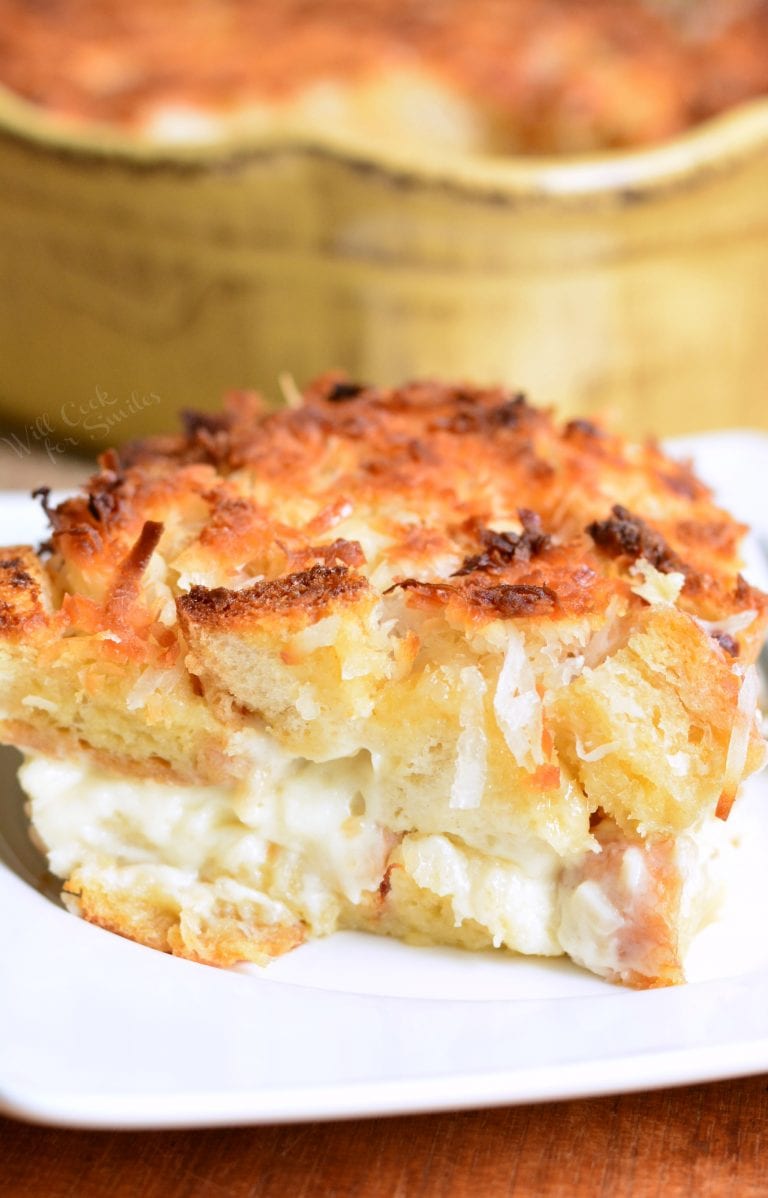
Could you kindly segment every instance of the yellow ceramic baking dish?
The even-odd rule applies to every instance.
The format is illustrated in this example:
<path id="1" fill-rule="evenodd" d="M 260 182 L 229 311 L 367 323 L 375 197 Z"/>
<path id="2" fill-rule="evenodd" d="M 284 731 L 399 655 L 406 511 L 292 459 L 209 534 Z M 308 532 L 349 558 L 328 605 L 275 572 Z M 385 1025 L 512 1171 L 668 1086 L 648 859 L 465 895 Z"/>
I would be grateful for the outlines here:
<path id="1" fill-rule="evenodd" d="M 212 407 L 228 387 L 258 387 L 278 400 L 277 377 L 287 371 L 299 383 L 333 365 L 361 378 L 388 382 L 417 374 L 511 383 L 568 411 L 612 410 L 626 430 L 673 433 L 735 424 L 768 426 L 768 100 L 750 103 L 661 147 L 572 159 L 512 159 L 425 155 L 328 136 L 307 140 L 288 130 L 191 147 L 159 147 L 107 131 L 65 129 L 7 92 L 0 96 L 0 413 L 32 428 L 49 427 L 81 451 L 153 428 L 172 427 L 179 406 Z"/>

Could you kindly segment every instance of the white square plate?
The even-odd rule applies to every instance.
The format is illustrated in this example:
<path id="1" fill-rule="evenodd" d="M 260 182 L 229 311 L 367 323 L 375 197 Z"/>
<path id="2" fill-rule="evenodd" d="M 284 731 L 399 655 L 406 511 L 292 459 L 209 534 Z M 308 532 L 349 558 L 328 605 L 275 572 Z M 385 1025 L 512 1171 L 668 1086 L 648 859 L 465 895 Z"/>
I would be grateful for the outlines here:
<path id="1" fill-rule="evenodd" d="M 688 986 L 639 994 L 610 986 L 566 963 L 414 947 L 350 932 L 304 946 L 266 969 L 215 970 L 151 951 L 75 919 L 55 904 L 25 834 L 20 797 L 13 780 L 14 754 L 7 749 L 0 757 L 0 1106 L 9 1114 L 68 1126 L 142 1128 L 270 1122 L 422 1111 L 564 1098 L 745 1075 L 768 1069 L 768 778 L 753 779 L 733 823 L 741 842 L 739 875 L 722 921 L 702 934 L 692 952 Z M 702 475 L 715 483 L 721 499 L 768 543 L 768 507 L 762 499 L 768 474 L 768 436 L 725 432 L 677 443 L 674 449 L 695 455 Z M 40 539 L 45 533 L 38 507 L 21 495 L 0 495 L 0 544 Z M 751 574 L 760 582 L 758 553 Z"/>

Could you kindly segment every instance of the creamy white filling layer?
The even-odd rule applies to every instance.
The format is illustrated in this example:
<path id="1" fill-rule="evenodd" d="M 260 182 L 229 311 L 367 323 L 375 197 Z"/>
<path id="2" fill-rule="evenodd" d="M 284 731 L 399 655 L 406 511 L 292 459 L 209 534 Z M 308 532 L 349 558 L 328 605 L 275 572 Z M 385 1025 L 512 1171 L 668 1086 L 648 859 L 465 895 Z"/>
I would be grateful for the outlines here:
<path id="1" fill-rule="evenodd" d="M 296 760 L 265 739 L 248 783 L 184 787 L 144 779 L 114 778 L 82 760 L 28 759 L 20 771 L 20 781 L 29 798 L 32 823 L 48 854 L 51 870 L 65 879 L 78 869 L 102 871 L 105 878 L 159 886 L 181 904 L 203 902 L 205 888 L 236 894 L 253 903 L 280 903 L 318 934 L 332 931 L 343 899 L 357 904 L 364 892 L 378 889 L 395 846 L 402 866 L 420 889 L 449 901 L 456 926 L 469 919 L 486 929 L 493 944 L 529 954 L 568 955 L 594 972 L 610 976 L 622 969 L 622 931 L 627 916 L 616 906 L 617 878 L 611 880 L 611 898 L 597 880 L 563 885 L 561 858 L 540 839 L 522 837 L 504 846 L 503 857 L 481 852 L 443 834 L 394 833 L 377 820 L 374 768 L 368 755 L 319 764 Z M 713 822 L 680 840 L 677 854 L 684 885 L 684 918 L 691 929 L 711 912 L 701 904 L 717 890 L 713 883 L 724 840 L 723 828 Z M 629 907 L 643 898 L 649 879 L 641 851 L 631 848 L 624 854 L 618 886 Z M 281 863 L 275 869 L 275 845 Z"/>

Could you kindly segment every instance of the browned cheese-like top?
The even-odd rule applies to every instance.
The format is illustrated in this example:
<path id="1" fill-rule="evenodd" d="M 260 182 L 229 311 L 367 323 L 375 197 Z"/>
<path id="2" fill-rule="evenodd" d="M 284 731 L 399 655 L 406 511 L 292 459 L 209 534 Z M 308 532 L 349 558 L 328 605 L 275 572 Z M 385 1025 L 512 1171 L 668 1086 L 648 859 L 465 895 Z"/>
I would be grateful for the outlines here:
<path id="1" fill-rule="evenodd" d="M 768 6 L 761 0 L 499 0 L 273 0 L 180 0 L 85 3 L 81 0 L 0 0 L 0 83 L 63 118 L 138 126 L 161 106 L 190 106 L 217 113 L 288 96 L 318 81 L 354 82 L 393 68 L 428 72 L 477 105 L 497 126 L 500 147 L 531 152 L 647 144 L 674 135 L 705 118 L 768 90 Z"/>
<path id="2" fill-rule="evenodd" d="M 52 509 L 48 567 L 55 609 L 73 630 L 118 632 L 120 641 L 105 640 L 105 651 L 163 663 L 176 658 L 178 630 L 163 615 L 150 559 L 157 548 L 183 617 L 213 626 L 272 617 L 318 619 L 326 607 L 375 601 L 381 594 L 400 591 L 404 604 L 444 612 L 468 630 L 498 619 L 552 621 L 606 611 L 615 596 L 640 608 L 638 560 L 681 586 L 678 607 L 706 621 L 726 654 L 748 662 L 757 654 L 767 599 L 740 576 L 739 544 L 744 528 L 719 508 L 687 464 L 671 460 L 655 444 L 631 445 L 584 420 L 561 425 L 513 391 L 416 381 L 394 389 L 359 386 L 330 374 L 309 387 L 302 406 L 269 413 L 250 393 L 231 394 L 221 415 L 188 415 L 184 435 L 152 438 L 106 454 L 86 493 Z M 27 576 L 9 553 L 0 582 L 15 612 L 13 629 L 21 630 L 17 592 Z M 719 627 L 737 613 L 756 613 L 735 636 Z"/>

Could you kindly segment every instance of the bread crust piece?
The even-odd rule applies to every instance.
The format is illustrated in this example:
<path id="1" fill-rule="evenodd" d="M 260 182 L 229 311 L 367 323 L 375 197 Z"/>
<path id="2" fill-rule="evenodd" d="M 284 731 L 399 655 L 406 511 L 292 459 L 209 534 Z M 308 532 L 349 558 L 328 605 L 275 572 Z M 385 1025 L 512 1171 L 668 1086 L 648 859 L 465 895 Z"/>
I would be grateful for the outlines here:
<path id="1" fill-rule="evenodd" d="M 262 964 L 298 946 L 306 936 L 300 921 L 267 922 L 263 906 L 244 903 L 220 903 L 221 910 L 196 911 L 192 906 L 183 909 L 170 893 L 150 878 L 143 886 L 133 875 L 128 888 L 121 879 L 113 879 L 102 871 L 77 870 L 63 887 L 78 912 L 91 923 L 149 947 L 204 964 L 226 967 L 243 962 Z"/>
<path id="2" fill-rule="evenodd" d="M 220 417 L 190 418 L 185 435 L 155 439 L 107 454 L 85 493 L 51 509 L 51 544 L 40 558 L 27 548 L 4 551 L 0 565 L 0 732 L 11 744 L 64 761 L 83 758 L 107 776 L 158 779 L 166 788 L 219 786 L 228 812 L 221 825 L 263 842 L 276 856 L 270 867 L 197 858 L 169 891 L 151 878 L 132 891 L 130 869 L 149 860 L 161 870 L 174 842 L 154 841 L 124 814 L 104 822 L 101 848 L 79 842 L 65 854 L 46 815 L 49 847 L 86 917 L 137 939 L 201 960 L 260 959 L 343 923 L 464 944 L 502 944 L 532 953 L 568 949 L 554 913 L 574 878 L 599 882 L 617 927 L 609 964 L 585 960 L 591 968 L 638 986 L 679 980 L 689 920 L 683 918 L 684 867 L 667 848 L 728 811 L 741 779 L 764 759 L 749 682 L 768 616 L 767 598 L 740 578 L 738 544 L 744 529 L 718 507 L 687 465 L 671 461 L 654 445 L 632 446 L 583 420 L 560 426 L 513 391 L 423 382 L 382 390 L 327 376 L 309 387 L 302 407 L 266 415 L 252 395 L 234 394 Z M 336 820 L 332 856 L 350 835 L 364 872 L 348 885 L 349 853 L 336 876 L 299 840 L 314 817 L 308 806 L 299 825 L 263 824 L 264 803 L 296 804 L 297 770 L 310 788 L 322 784 Z M 533 874 L 545 919 L 534 928 L 493 910 L 492 894 L 523 892 Z M 625 896 L 617 882 L 589 865 L 596 853 L 616 871 L 638 843 L 643 852 L 642 893 Z M 314 868 L 324 897 L 319 907 L 300 879 Z M 265 901 L 282 904 L 259 929 Z M 461 874 L 472 904 L 450 888 Z M 223 901 L 216 885 L 246 888 Z"/>

